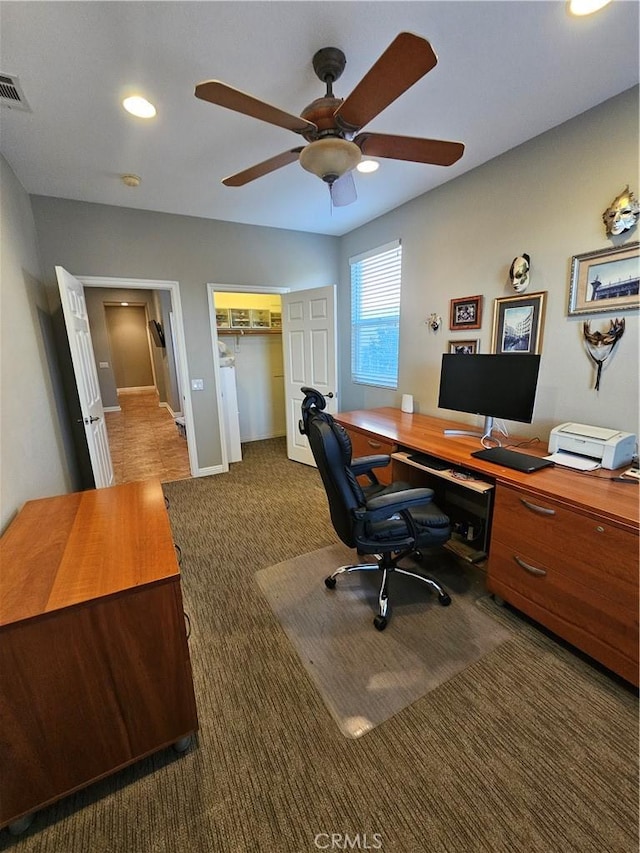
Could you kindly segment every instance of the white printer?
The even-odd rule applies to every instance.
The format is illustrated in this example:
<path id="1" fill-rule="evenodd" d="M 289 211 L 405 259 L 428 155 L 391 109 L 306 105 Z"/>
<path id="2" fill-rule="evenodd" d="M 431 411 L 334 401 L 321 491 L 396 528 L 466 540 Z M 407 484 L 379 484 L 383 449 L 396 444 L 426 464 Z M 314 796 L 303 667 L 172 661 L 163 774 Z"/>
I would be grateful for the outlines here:
<path id="1" fill-rule="evenodd" d="M 554 453 L 560 451 L 589 457 L 598 461 L 602 468 L 612 470 L 632 462 L 634 456 L 636 443 L 636 435 L 612 429 L 598 427 L 568 422 L 552 428 L 549 439 L 549 452 Z"/>

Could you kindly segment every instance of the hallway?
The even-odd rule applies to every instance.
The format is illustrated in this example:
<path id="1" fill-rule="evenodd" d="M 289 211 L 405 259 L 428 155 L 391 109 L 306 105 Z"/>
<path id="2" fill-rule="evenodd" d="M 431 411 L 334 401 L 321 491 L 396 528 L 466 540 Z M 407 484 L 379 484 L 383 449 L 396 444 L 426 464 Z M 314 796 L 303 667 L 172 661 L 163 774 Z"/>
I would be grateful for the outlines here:
<path id="1" fill-rule="evenodd" d="M 186 439 L 180 436 L 173 418 L 165 407 L 160 407 L 157 391 L 141 391 L 130 393 L 118 393 L 121 412 L 104 412 L 116 484 L 152 479 L 158 479 L 162 482 L 191 478 L 187 444 Z"/>

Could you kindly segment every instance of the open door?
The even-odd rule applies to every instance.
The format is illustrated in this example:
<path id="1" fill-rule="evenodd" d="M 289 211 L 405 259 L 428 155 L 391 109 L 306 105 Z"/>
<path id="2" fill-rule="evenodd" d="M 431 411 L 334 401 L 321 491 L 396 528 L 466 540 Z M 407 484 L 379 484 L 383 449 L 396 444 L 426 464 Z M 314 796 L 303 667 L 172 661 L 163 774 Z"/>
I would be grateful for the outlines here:
<path id="1" fill-rule="evenodd" d="M 302 386 L 312 386 L 327 398 L 327 411 L 334 414 L 337 410 L 337 362 L 335 316 L 336 291 L 334 285 L 287 293 L 282 296 L 282 310 L 286 412 L 287 452 L 289 459 L 310 465 L 316 466 L 306 436 L 300 434 L 298 424 L 301 417 Z"/>
<path id="2" fill-rule="evenodd" d="M 71 355 L 91 464 L 96 488 L 108 487 L 114 485 L 115 479 L 110 454 L 98 379 L 82 283 L 72 276 L 63 267 L 55 266 Z"/>

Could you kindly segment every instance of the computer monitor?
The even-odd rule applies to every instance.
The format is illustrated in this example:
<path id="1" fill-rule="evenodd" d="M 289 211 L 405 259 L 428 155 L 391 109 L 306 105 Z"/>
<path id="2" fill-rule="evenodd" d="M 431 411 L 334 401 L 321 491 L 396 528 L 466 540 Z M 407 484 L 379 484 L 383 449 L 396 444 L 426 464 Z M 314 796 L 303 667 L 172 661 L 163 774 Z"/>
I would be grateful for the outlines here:
<path id="1" fill-rule="evenodd" d="M 438 406 L 442 408 L 467 413 L 483 415 L 485 420 L 482 432 L 467 430 L 445 430 L 445 435 L 474 435 L 483 439 L 491 437 L 495 418 L 527 423 L 532 422 L 540 360 L 540 355 L 521 353 L 503 354 L 444 354 L 442 360 Z"/>

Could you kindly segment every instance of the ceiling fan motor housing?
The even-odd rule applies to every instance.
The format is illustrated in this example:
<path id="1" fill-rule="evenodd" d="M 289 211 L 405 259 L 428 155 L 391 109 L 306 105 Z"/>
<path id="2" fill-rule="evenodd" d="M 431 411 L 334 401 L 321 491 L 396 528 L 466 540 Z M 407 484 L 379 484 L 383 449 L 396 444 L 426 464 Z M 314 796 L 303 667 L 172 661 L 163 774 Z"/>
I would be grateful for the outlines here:
<path id="1" fill-rule="evenodd" d="M 315 53 L 312 62 L 314 70 L 319 79 L 329 86 L 334 82 L 339 79 L 346 65 L 346 58 L 344 53 L 340 49 L 333 47 L 327 47 L 319 50 Z"/>

